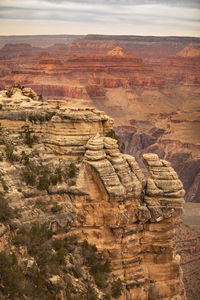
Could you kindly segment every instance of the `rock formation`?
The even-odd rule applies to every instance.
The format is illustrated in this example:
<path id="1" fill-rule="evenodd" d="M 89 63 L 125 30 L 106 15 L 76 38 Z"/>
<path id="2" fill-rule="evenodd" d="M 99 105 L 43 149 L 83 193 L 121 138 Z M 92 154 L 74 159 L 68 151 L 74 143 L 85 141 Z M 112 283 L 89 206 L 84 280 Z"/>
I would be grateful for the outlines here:
<path id="1" fill-rule="evenodd" d="M 198 44 L 191 43 L 175 55 L 178 55 L 176 56 L 187 57 L 193 57 L 200 56 L 200 48 Z"/>
<path id="2" fill-rule="evenodd" d="M 10 87 L 19 83 L 25 86 L 32 87 L 38 94 L 42 94 L 45 99 L 61 99 L 74 106 L 91 106 L 104 111 L 115 120 L 116 131 L 123 138 L 127 153 L 132 154 L 141 162 L 142 153 L 151 152 L 156 153 L 163 158 L 171 161 L 173 167 L 178 173 L 186 191 L 186 201 L 199 202 L 200 188 L 199 180 L 200 161 L 199 157 L 200 145 L 199 96 L 200 76 L 199 69 L 200 59 L 198 47 L 199 43 L 199 38 L 180 38 L 138 37 L 88 36 L 83 39 L 77 39 L 66 45 L 56 45 L 45 49 L 33 47 L 29 47 L 25 44 L 13 45 L 9 44 L 0 50 L 0 67 L 0 88 Z"/>
<path id="3" fill-rule="evenodd" d="M 26 95 L 27 90 L 15 88 L 10 92 L 1 90 L 0 100 L 1 108 L 0 112 L 1 128 L 1 160 L 0 164 L 1 182 L 1 189 L 6 191 L 6 196 L 11 207 L 16 207 L 23 214 L 12 221 L 12 228 L 16 229 L 22 224 L 30 223 L 36 220 L 41 223 L 47 220 L 51 228 L 55 227 L 60 229 L 52 229 L 54 233 L 63 236 L 76 234 L 81 242 L 85 240 L 97 247 L 99 251 L 104 251 L 111 261 L 112 273 L 124 282 L 120 300 L 157 299 L 186 299 L 183 286 L 180 265 L 180 257 L 176 255 L 173 243 L 174 229 L 174 223 L 182 212 L 184 192 L 182 184 L 169 162 L 161 159 L 155 154 L 143 154 L 143 160 L 148 172 L 147 181 L 133 156 L 120 153 L 118 144 L 116 140 L 108 137 L 114 122 L 104 113 L 93 108 L 68 108 L 64 102 L 49 101 L 44 103 L 39 100 L 32 90 Z M 66 173 L 66 168 L 70 170 L 62 183 L 49 184 L 45 185 L 48 175 L 42 168 L 48 168 L 48 173 L 57 171 Z M 41 195 L 46 203 L 52 202 L 63 209 L 56 216 L 52 213 L 55 209 L 45 212 L 35 208 Z M 8 241 L 6 230 L 2 225 L 1 230 L 0 248 L 4 249 Z M 30 172 L 39 172 L 35 179 L 36 185 L 31 181 Z M 59 281 L 59 276 L 54 276 L 49 279 L 52 284 Z M 98 299 L 103 299 L 103 294 L 98 291 Z"/>

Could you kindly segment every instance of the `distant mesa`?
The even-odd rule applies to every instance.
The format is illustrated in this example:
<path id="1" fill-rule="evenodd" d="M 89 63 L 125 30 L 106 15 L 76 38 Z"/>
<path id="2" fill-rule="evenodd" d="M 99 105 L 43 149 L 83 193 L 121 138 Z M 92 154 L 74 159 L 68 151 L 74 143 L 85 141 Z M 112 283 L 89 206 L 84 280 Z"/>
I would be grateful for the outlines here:
<path id="1" fill-rule="evenodd" d="M 192 43 L 190 43 L 190 44 L 176 54 L 176 56 L 187 57 L 195 57 L 200 56 L 200 49 L 199 45 Z"/>
<path id="2" fill-rule="evenodd" d="M 18 49 L 31 49 L 33 48 L 30 44 L 26 43 L 14 43 L 16 44 L 12 43 L 8 43 L 4 45 L 2 49 L 6 49 L 10 50 L 8 49 L 13 49 L 14 47 Z"/>
<path id="3" fill-rule="evenodd" d="M 107 52 L 107 55 L 112 56 L 126 56 L 126 55 L 121 47 L 118 46 L 113 49 Z"/>

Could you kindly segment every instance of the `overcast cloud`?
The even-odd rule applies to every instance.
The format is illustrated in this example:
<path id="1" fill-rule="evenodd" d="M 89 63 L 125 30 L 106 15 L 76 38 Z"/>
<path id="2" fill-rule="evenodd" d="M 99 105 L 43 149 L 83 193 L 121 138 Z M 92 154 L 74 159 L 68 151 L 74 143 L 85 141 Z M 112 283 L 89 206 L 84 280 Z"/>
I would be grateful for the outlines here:
<path id="1" fill-rule="evenodd" d="M 115 34 L 131 34 L 154 35 L 171 35 L 200 36 L 200 1 L 198 0 L 109 0 L 87 0 L 85 1 L 77 0 L 0 0 L 0 35 L 15 34 L 84 34 L 92 33 Z"/>

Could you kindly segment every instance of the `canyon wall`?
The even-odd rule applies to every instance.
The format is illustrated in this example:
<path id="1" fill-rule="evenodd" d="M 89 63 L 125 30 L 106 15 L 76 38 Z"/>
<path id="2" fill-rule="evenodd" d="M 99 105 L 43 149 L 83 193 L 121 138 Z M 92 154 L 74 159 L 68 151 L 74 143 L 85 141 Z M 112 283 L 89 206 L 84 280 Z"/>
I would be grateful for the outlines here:
<path id="1" fill-rule="evenodd" d="M 152 152 L 157 154 L 162 158 L 171 161 L 173 166 L 178 173 L 186 191 L 186 202 L 199 202 L 200 185 L 199 176 L 200 158 L 199 160 L 200 142 L 199 132 L 200 128 L 199 111 L 200 76 L 199 69 L 200 60 L 198 39 L 182 38 L 178 39 L 174 38 L 156 39 L 131 37 L 115 39 L 110 37 L 90 36 L 84 39 L 78 39 L 67 45 L 56 46 L 39 52 L 38 48 L 19 45 L 8 45 L 0 50 L 0 55 L 2 55 L 0 77 L 0 84 L 2 88 L 18 84 L 32 87 L 38 94 L 42 94 L 44 99 L 54 99 L 66 101 L 69 105 L 80 106 L 94 106 L 98 109 L 104 111 L 114 119 L 117 133 L 121 136 L 124 143 L 126 153 L 134 155 L 139 163 L 143 166 L 141 157 L 144 152 Z M 147 52 L 150 46 L 155 47 L 148 54 L 156 56 L 147 62 L 147 56 L 142 59 L 137 55 L 136 47 L 142 54 L 142 49 Z M 156 50 L 166 48 L 165 56 L 160 59 Z M 135 45 L 132 52 L 124 45 L 127 43 Z M 6 59 L 5 55 L 18 58 Z"/>
<path id="2" fill-rule="evenodd" d="M 30 89 L 24 89 L 14 88 L 9 94 L 6 90 L 0 92 L 1 147 L 1 159 L 0 163 L 1 181 L 1 189 L 11 207 L 16 209 L 22 214 L 15 217 L 9 225 L 1 231 L 0 250 L 7 249 L 8 245 L 11 240 L 10 234 L 11 228 L 15 235 L 20 226 L 37 220 L 40 223 L 48 222 L 50 228 L 55 236 L 64 238 L 75 234 L 80 242 L 86 240 L 97 247 L 99 251 L 104 251 L 111 261 L 112 274 L 121 279 L 123 283 L 120 300 L 153 299 L 186 299 L 180 266 L 180 256 L 176 254 L 173 241 L 174 233 L 174 224 L 181 214 L 184 202 L 185 193 L 182 184 L 170 163 L 151 153 L 143 155 L 143 159 L 148 175 L 147 181 L 134 157 L 120 152 L 118 142 L 109 136 L 112 132 L 113 121 L 105 113 L 94 108 L 80 108 L 68 107 L 64 102 L 52 101 L 45 102 L 39 101 L 39 97 Z M 74 171 L 65 176 L 63 181 L 43 186 L 42 178 L 48 175 L 42 171 L 48 167 L 48 173 L 58 170 L 62 173 L 73 166 Z M 41 197 L 45 203 L 53 203 L 61 208 L 56 214 L 51 210 L 42 210 L 36 205 Z M 35 172 L 37 185 L 27 179 L 31 172 Z M 19 255 L 23 261 L 26 257 L 26 251 L 21 248 Z M 104 295 L 97 287 L 98 299 L 103 299 Z M 63 291 L 59 299 L 67 299 Z M 17 248 L 11 246 L 12 251 Z"/>

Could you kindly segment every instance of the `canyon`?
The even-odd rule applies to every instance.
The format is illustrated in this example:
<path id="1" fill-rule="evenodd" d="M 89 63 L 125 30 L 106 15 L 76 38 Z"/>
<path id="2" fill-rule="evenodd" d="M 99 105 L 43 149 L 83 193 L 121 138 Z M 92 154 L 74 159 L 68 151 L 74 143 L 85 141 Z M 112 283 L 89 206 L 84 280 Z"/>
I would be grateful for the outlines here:
<path id="1" fill-rule="evenodd" d="M 199 133 L 200 127 L 199 111 L 200 77 L 199 67 L 200 63 L 199 47 L 200 43 L 199 38 L 159 37 L 116 36 L 107 36 L 89 35 L 83 38 L 74 39 L 67 44 L 61 44 L 49 45 L 45 48 L 41 48 L 24 44 L 4 45 L 0 52 L 0 63 L 1 67 L 0 76 L 0 86 L 3 88 L 18 84 L 32 88 L 45 99 L 65 100 L 68 104 L 76 106 L 93 106 L 104 111 L 115 120 L 115 129 L 125 146 L 126 153 L 134 155 L 140 166 L 144 168 L 141 156 L 144 152 L 154 152 L 163 158 L 171 161 L 173 166 L 178 173 L 184 185 L 186 192 L 186 202 L 200 202 L 200 187 L 199 183 L 200 173 L 200 137 Z"/>
<path id="2" fill-rule="evenodd" d="M 114 128 L 121 141 L 120 149 L 125 148 L 125 153 L 134 156 L 146 179 L 149 174 L 142 160 L 142 155 L 149 152 L 157 154 L 160 158 L 170 162 L 180 178 L 186 191 L 185 200 L 187 201 L 183 218 L 184 224 L 175 220 L 175 241 L 177 252 L 181 257 L 181 267 L 183 271 L 183 280 L 188 300 L 198 300 L 200 272 L 199 268 L 200 262 L 199 252 L 200 246 L 199 216 L 200 190 L 200 120 L 199 116 L 200 106 L 200 71 L 199 38 L 155 37 L 134 37 L 89 35 L 85 37 L 76 37 L 66 43 L 62 36 L 59 41 L 53 38 L 37 40 L 34 36 L 34 42 L 30 42 L 25 38 L 18 41 L 7 37 L 6 42 L 0 37 L 2 48 L 0 52 L 0 85 L 2 89 L 17 85 L 33 88 L 38 94 L 42 94 L 43 101 L 41 106 L 45 106 L 48 99 L 57 110 L 67 105 L 77 110 L 88 107 L 94 107 L 98 110 L 103 111 L 114 120 Z M 84 147 L 89 139 L 96 134 L 96 128 L 91 130 L 92 135 L 80 136 L 79 145 L 71 147 L 68 139 L 61 141 L 57 131 L 53 134 L 47 135 L 45 143 L 54 138 L 57 142 L 47 146 L 52 149 L 45 155 L 47 160 L 56 154 L 59 158 L 66 155 L 77 159 L 85 153 Z M 94 212 L 83 196 L 84 207 L 77 205 L 81 210 L 87 208 L 90 213 Z M 33 202 L 31 207 L 34 213 L 43 215 L 41 220 L 46 220 L 41 210 L 36 210 Z M 102 206 L 98 216 L 93 216 L 95 222 L 105 214 Z M 56 201 L 61 200 L 60 204 L 67 210 L 62 197 L 56 195 Z M 40 131 L 34 122 L 36 116 L 32 116 L 31 121 L 37 129 L 40 136 Z M 89 189 L 97 190 L 89 179 Z M 103 248 L 105 241 L 101 244 L 97 242 L 99 249 Z M 32 211 L 25 218 L 32 220 Z M 101 136 L 107 135 L 99 128 Z M 65 132 L 62 126 L 56 130 Z M 85 214 L 81 213 L 79 217 L 81 221 Z M 89 229 L 84 237 L 90 237 Z M 170 230 L 164 234 L 173 235 Z M 108 125 L 108 133 L 112 126 Z M 78 130 L 82 133 L 82 125 Z M 142 290 L 138 284 L 138 292 Z M 101 236 L 101 231 L 95 234 Z M 149 235 L 155 236 L 155 231 Z M 118 266 L 116 260 L 116 275 Z M 154 279 L 149 279 L 152 285 Z M 74 137 L 70 132 L 70 139 Z M 61 191 L 66 188 L 59 187 Z M 100 187 L 102 194 L 106 197 Z M 60 218 L 59 223 L 63 224 Z M 124 241 L 129 238 L 124 237 Z M 148 266 L 148 256 L 146 260 Z"/>
<path id="3" fill-rule="evenodd" d="M 43 299 L 54 295 L 56 299 L 68 299 L 70 290 L 72 299 L 89 299 L 88 283 L 94 294 L 92 299 L 112 299 L 117 298 L 121 300 L 152 299 L 186 299 L 180 266 L 181 259 L 175 248 L 174 239 L 175 225 L 183 211 L 185 190 L 170 162 L 159 158 L 157 154 L 151 153 L 143 154 L 143 161 L 148 174 L 147 179 L 133 156 L 120 152 L 118 141 L 110 137 L 113 132 L 113 120 L 102 111 L 89 107 L 69 107 L 65 101 L 50 100 L 45 102 L 30 88 L 14 88 L 10 90 L 1 90 L 0 95 L 0 108 L 1 131 L 0 149 L 1 153 L 0 170 L 0 204 L 4 203 L 4 215 L 1 211 L 0 249 L 6 258 L 13 257 L 14 261 L 10 264 L 18 265 L 16 270 L 26 282 L 33 272 L 39 272 L 46 295 Z M 101 272 L 96 269 L 91 274 L 91 269 L 83 268 L 78 244 L 87 252 L 97 249 L 110 260 L 112 293 L 112 297 L 108 298 L 110 294 L 107 286 L 102 284 Z M 17 298 L 22 296 L 28 299 L 41 299 L 32 295 L 29 290 L 5 288 L 6 278 L 2 277 L 4 281 L 0 291 L 2 298 L 10 292 Z M 45 251 L 50 257 L 49 264 L 54 267 L 45 269 L 44 256 L 40 258 L 45 231 L 48 233 Z M 27 228 L 33 226 L 29 233 L 35 241 L 34 231 L 43 238 L 35 246 L 35 250 L 29 247 Z M 59 244 L 70 240 L 73 249 L 67 244 L 60 248 Z M 58 253 L 60 266 L 57 270 L 55 264 Z M 105 277 L 106 262 L 100 269 Z M 11 211 L 15 211 L 8 223 L 8 215 Z M 65 249 L 69 249 L 61 255 L 58 249 Z M 72 243 L 75 235 L 78 242 Z M 14 270 L 9 266 L 11 274 Z M 48 249 L 49 242 L 52 249 Z"/>

